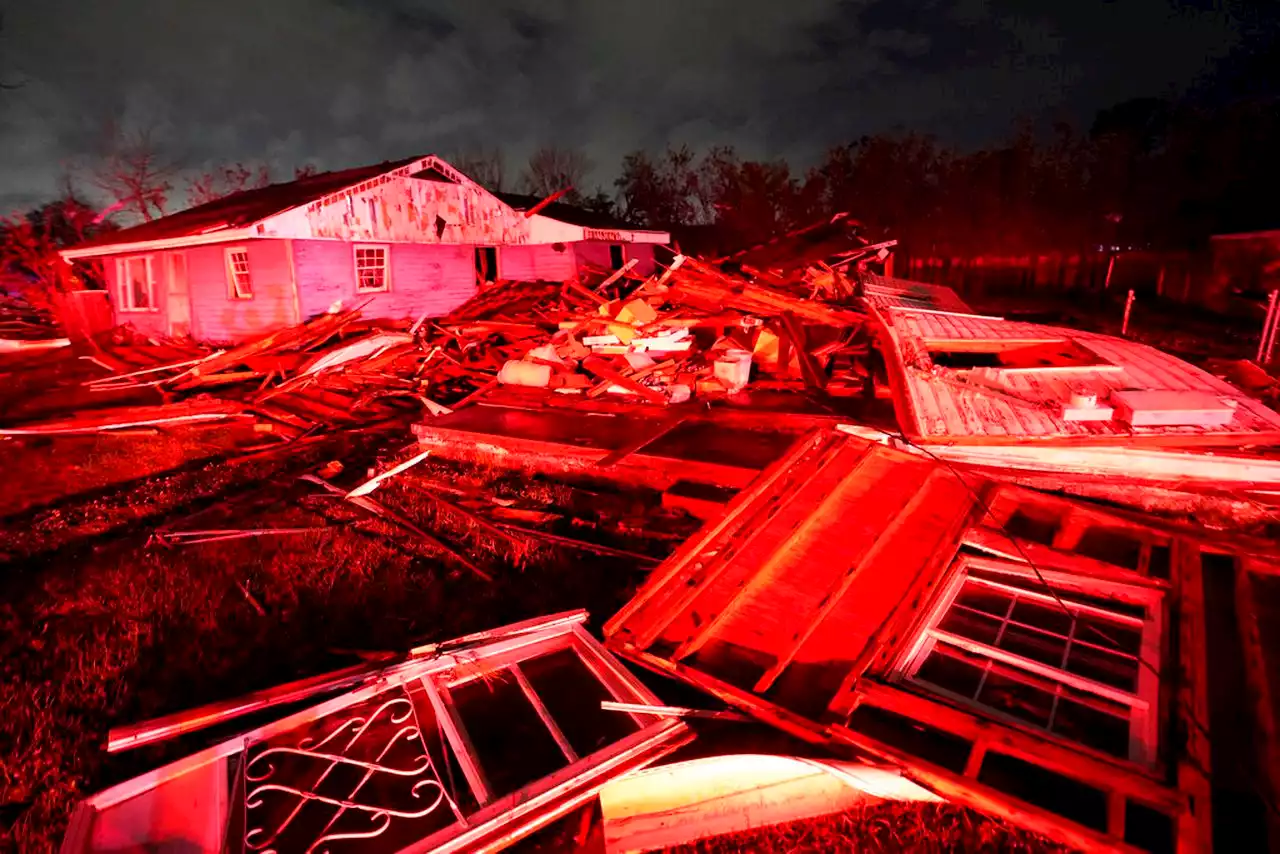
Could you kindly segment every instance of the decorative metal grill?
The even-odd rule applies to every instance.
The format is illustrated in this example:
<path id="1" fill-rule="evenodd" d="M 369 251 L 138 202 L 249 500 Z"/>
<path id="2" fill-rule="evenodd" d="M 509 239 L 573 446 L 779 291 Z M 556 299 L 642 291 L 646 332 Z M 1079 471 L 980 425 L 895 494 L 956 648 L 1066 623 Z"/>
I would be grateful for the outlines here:
<path id="1" fill-rule="evenodd" d="M 364 850 L 369 840 L 384 836 L 394 824 L 413 823 L 416 831 L 424 829 L 418 821 L 438 813 L 439 827 L 452 822 L 456 808 L 438 776 L 421 731 L 411 698 L 399 688 L 391 699 L 386 694 L 250 749 L 245 766 L 246 850 L 268 854 L 297 851 L 325 853 L 344 840 L 366 840 L 358 845 Z"/>

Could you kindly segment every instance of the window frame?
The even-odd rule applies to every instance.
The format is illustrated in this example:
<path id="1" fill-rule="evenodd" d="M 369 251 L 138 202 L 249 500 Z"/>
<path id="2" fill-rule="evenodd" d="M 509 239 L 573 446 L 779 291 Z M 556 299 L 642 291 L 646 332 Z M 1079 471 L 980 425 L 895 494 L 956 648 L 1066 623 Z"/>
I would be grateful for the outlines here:
<path id="1" fill-rule="evenodd" d="M 1039 575 L 1056 590 L 1064 602 L 1080 611 L 1140 629 L 1138 676 L 1133 693 L 940 629 L 973 569 L 1041 582 L 1034 569 L 1024 564 L 966 555 L 957 560 L 946 583 L 892 669 L 892 680 L 986 716 L 1054 740 L 1076 750 L 1083 750 L 1111 761 L 1130 761 L 1149 768 L 1155 766 L 1159 753 L 1160 679 L 1144 662 L 1161 671 L 1164 618 L 1164 594 L 1159 589 L 1041 569 Z M 1037 680 L 1052 682 L 1099 699 L 1128 707 L 1129 748 L 1126 756 L 1118 756 L 1000 710 L 917 677 L 919 671 L 939 643 L 985 659 L 1007 671 L 1028 673 L 1026 683 L 1038 689 Z M 1141 606 L 1145 613 L 1140 619 L 1093 603 L 1072 601 L 1072 592 L 1095 598 L 1113 599 L 1129 606 Z M 1008 585 L 1018 595 L 1058 607 L 1052 594 Z M 1001 587 L 1000 583 L 983 578 L 980 584 Z"/>
<path id="2" fill-rule="evenodd" d="M 356 294 L 373 294 L 390 292 L 391 283 L 390 264 L 390 248 L 389 244 L 364 243 L 353 244 L 353 270 L 356 290 Z M 361 251 L 375 251 L 381 252 L 382 262 L 381 266 L 382 276 L 382 284 L 378 287 L 367 287 L 362 284 L 360 256 Z"/>
<path id="3" fill-rule="evenodd" d="M 226 248 L 224 255 L 228 284 L 228 298 L 234 300 L 252 300 L 255 296 L 248 247 L 238 246 Z M 244 261 L 244 271 L 238 271 L 234 256 L 243 253 Z M 242 272 L 248 289 L 247 294 L 242 292 L 240 278 Z"/>
<path id="4" fill-rule="evenodd" d="M 155 313 L 160 311 L 156 299 L 156 288 L 154 254 L 122 256 L 116 259 L 116 283 L 117 311 L 132 313 Z M 132 281 L 128 275 L 129 265 L 134 262 L 143 262 L 145 281 L 148 297 L 148 306 L 138 308 L 135 303 Z"/>
<path id="5" fill-rule="evenodd" d="M 395 846 L 402 851 L 462 850 L 476 839 L 513 840 L 560 815 L 600 788 L 612 770 L 650 762 L 688 740 L 689 729 L 679 718 L 665 714 L 649 715 L 630 710 L 614 711 L 633 720 L 635 730 L 582 755 L 558 745 L 566 764 L 504 795 L 488 791 L 484 760 L 476 753 L 452 696 L 452 689 L 506 666 L 544 724 L 551 713 L 531 698 L 544 696 L 522 679 L 520 665 L 541 655 L 567 649 L 579 658 L 608 695 L 633 704 L 658 707 L 660 700 L 581 626 L 587 613 L 578 611 L 541 618 L 410 651 L 410 659 L 387 667 L 362 669 L 359 680 L 345 675 L 343 692 L 86 798 L 76 807 L 66 850 L 87 851 L 98 821 L 110 821 L 111 809 L 137 809 L 165 803 L 164 787 L 183 787 L 183 776 L 208 795 L 196 807 L 203 815 L 209 803 L 222 820 L 219 842 L 244 841 L 245 825 L 227 820 L 238 808 L 244 816 L 249 782 L 248 765 L 253 754 L 277 739 L 286 750 L 302 745 L 286 737 L 301 728 L 341 718 L 364 701 L 408 698 L 412 724 L 426 734 L 420 711 L 430 712 L 445 762 L 457 764 L 443 790 L 455 821 Z M 266 708 L 286 707 L 296 699 L 284 694 L 266 701 Z M 439 772 L 430 767 L 416 770 L 445 783 Z M 192 732 L 214 723 L 206 718 Z M 164 841 L 162 835 L 142 841 Z M 466 791 L 472 798 L 453 797 Z"/>

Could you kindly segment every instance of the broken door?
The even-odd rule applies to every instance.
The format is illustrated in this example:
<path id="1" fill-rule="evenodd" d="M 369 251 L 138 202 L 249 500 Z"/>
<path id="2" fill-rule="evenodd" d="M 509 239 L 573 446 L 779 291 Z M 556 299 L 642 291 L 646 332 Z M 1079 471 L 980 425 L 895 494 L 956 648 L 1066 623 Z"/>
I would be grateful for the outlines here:
<path id="1" fill-rule="evenodd" d="M 499 849 L 576 807 L 612 777 L 652 761 L 685 741 L 686 727 L 675 718 L 643 716 L 603 709 L 602 700 L 654 704 L 657 700 L 583 629 L 583 611 L 489 633 L 490 640 L 372 672 L 363 686 L 114 787 L 83 802 L 74 815 L 62 851 L 179 850 L 186 852 L 325 851 L 466 851 Z"/>

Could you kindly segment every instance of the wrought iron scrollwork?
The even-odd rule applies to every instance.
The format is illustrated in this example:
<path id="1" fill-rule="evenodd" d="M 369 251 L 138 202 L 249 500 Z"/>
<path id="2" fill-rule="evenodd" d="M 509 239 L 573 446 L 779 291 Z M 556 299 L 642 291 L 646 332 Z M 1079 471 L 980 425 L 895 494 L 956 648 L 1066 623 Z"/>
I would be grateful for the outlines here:
<path id="1" fill-rule="evenodd" d="M 272 745 L 250 757 L 245 767 L 247 822 L 245 838 L 247 849 L 264 854 L 277 854 L 280 837 L 293 825 L 307 803 L 332 806 L 333 813 L 306 849 L 308 853 L 325 851 L 328 844 L 344 840 L 371 839 L 382 835 L 396 819 L 418 819 L 437 810 L 448 796 L 434 768 L 415 719 L 412 701 L 402 694 L 384 702 L 373 712 L 343 719 L 323 738 L 306 737 L 294 745 Z M 407 804 L 376 803 L 361 797 L 368 783 L 379 776 L 401 779 L 407 786 Z M 344 797 L 320 789 L 338 769 L 350 769 L 363 774 Z M 292 809 L 270 827 L 257 823 L 271 818 L 270 811 L 262 809 L 268 800 L 280 797 L 293 799 Z M 337 830 L 338 821 L 350 812 L 362 813 L 373 824 L 368 830 Z M 287 775 L 281 772 L 286 763 L 296 768 L 299 762 L 308 769 L 309 784 L 301 785 L 298 774 Z M 352 755 L 368 756 L 377 738 L 385 739 L 372 761 Z M 406 762 L 404 746 L 416 745 L 418 749 Z M 392 765 L 391 753 L 400 748 Z"/>

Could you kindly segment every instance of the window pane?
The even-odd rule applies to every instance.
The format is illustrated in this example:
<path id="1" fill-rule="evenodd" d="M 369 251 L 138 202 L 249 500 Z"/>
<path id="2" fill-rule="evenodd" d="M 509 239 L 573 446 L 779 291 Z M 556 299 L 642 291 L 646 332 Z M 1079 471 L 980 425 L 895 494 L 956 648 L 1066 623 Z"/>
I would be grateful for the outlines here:
<path id="1" fill-rule="evenodd" d="M 1012 624 L 1006 627 L 998 646 L 1013 654 L 1057 668 L 1061 668 L 1066 650 L 1066 639 Z"/>
<path id="2" fill-rule="evenodd" d="M 244 771 L 246 848 L 303 851 L 321 844 L 331 852 L 396 851 L 413 840 L 454 824 L 456 820 L 444 794 L 449 785 L 433 762 L 424 739 L 439 748 L 434 721 L 417 717 L 411 697 L 398 687 L 250 746 Z"/>
<path id="3" fill-rule="evenodd" d="M 973 698 L 977 691 L 984 671 L 983 667 L 950 654 L 949 650 L 939 645 L 927 658 L 917 672 L 917 678 L 964 697 Z"/>
<path id="4" fill-rule="evenodd" d="M 519 666 L 555 722 L 580 758 L 587 756 L 638 731 L 639 725 L 629 714 L 601 709 L 601 701 L 614 699 L 572 648 L 562 650 L 522 662 Z"/>
<path id="5" fill-rule="evenodd" d="M 942 630 L 986 644 L 994 644 L 1002 621 L 962 606 L 953 606 L 939 626 Z"/>
<path id="6" fill-rule="evenodd" d="M 978 697 L 978 701 L 994 709 L 1043 728 L 1048 726 L 1053 700 L 1053 694 L 1035 686 L 993 671 L 989 673 Z"/>
<path id="7" fill-rule="evenodd" d="M 1008 612 L 1010 603 L 1013 597 L 1009 593 L 978 584 L 971 584 L 967 580 L 955 601 L 960 604 L 999 618 L 1003 620 Z"/>
<path id="8" fill-rule="evenodd" d="M 359 290 L 384 290 L 386 286 L 386 265 L 387 259 L 385 247 L 364 247 L 356 249 L 356 263 L 357 285 Z"/>
<path id="9" fill-rule="evenodd" d="M 1088 703 L 1062 696 L 1059 700 L 1052 730 L 1061 735 L 1112 755 L 1124 758 L 1129 755 L 1129 711 L 1125 707 L 1090 698 Z M 1100 705 L 1113 706 L 1113 713 L 1101 710 Z"/>
<path id="10" fill-rule="evenodd" d="M 1129 692 L 1136 692 L 1139 664 L 1135 659 L 1122 657 L 1121 655 L 1105 652 L 1096 648 L 1079 644 L 1074 644 L 1066 668 L 1070 673 Z"/>
<path id="11" fill-rule="evenodd" d="M 566 766 L 568 761 L 510 671 L 504 669 L 466 683 L 450 692 L 464 727 L 476 751 L 480 765 L 490 785 L 491 795 L 496 798 L 515 791 Z"/>
<path id="12" fill-rule="evenodd" d="M 150 298 L 146 272 L 146 264 L 144 259 L 135 259 L 127 264 L 129 272 L 132 294 L 133 308 L 150 308 Z"/>
<path id="13" fill-rule="evenodd" d="M 1116 624 L 1090 615 L 1079 615 L 1077 624 L 1076 639 L 1092 645 L 1137 656 L 1141 647 L 1141 633 L 1139 627 Z"/>
<path id="14" fill-rule="evenodd" d="M 1069 633 L 1073 618 L 1056 603 L 1047 603 L 1031 599 L 1020 599 L 1014 608 L 1011 620 L 1036 627 L 1052 633 L 1065 636 Z"/>

